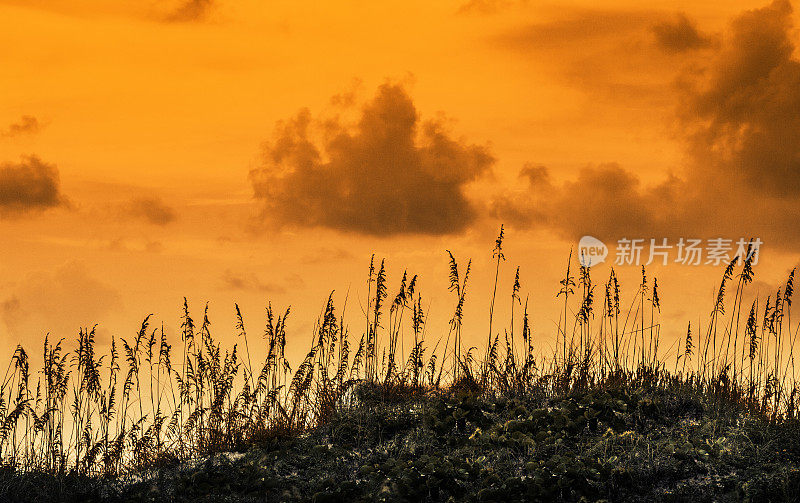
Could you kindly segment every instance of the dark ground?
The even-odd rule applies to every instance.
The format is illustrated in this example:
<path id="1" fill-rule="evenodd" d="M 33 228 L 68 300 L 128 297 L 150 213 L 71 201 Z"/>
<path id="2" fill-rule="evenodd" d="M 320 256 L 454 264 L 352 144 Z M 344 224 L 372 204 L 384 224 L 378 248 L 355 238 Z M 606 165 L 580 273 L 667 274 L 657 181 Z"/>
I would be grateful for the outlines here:
<path id="1" fill-rule="evenodd" d="M 710 501 L 800 501 L 800 426 L 773 423 L 683 392 L 628 389 L 574 394 L 556 399 L 527 396 L 491 398 L 465 392 L 430 395 L 390 403 L 375 396 L 374 390 L 361 391 L 364 405 L 337 417 L 324 426 L 294 438 L 276 438 L 245 453 L 218 455 L 199 462 L 181 464 L 119 480 L 104 480 L 34 474 L 19 475 L 9 470 L 0 474 L 0 501 L 103 501 L 248 502 L 279 501 L 348 502 L 371 501 L 691 501 L 695 503 Z"/>

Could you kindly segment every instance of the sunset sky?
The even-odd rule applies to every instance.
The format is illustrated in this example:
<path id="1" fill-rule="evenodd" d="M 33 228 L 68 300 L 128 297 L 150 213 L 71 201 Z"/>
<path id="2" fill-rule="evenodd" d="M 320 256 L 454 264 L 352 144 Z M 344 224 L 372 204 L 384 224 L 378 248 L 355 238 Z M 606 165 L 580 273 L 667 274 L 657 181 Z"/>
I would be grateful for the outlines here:
<path id="1" fill-rule="evenodd" d="M 515 268 L 518 264 L 535 332 L 545 341 L 554 335 L 560 309 L 555 297 L 570 251 L 585 234 L 611 245 L 610 259 L 592 269 L 598 283 L 608 278 L 618 239 L 758 238 L 763 241 L 752 294 L 771 295 L 798 261 L 800 201 L 800 69 L 798 15 L 789 2 L 628 1 L 551 3 L 508 0 L 299 2 L 239 0 L 0 0 L 0 341 L 9 353 L 18 342 L 37 350 L 45 333 L 72 338 L 80 326 L 98 325 L 100 343 L 132 335 L 149 312 L 175 335 L 184 295 L 197 316 L 208 301 L 215 334 L 234 340 L 233 304 L 239 302 L 252 335 L 260 334 L 268 301 L 281 311 L 291 304 L 289 338 L 297 352 L 305 348 L 317 316 L 331 290 L 359 336 L 370 255 L 386 259 L 392 296 L 404 271 L 419 275 L 424 304 L 430 307 L 429 334 L 445 331 L 454 300 L 447 283 L 448 249 L 463 263 L 474 260 L 464 326 L 468 344 L 484 341 L 493 279 L 492 248 L 501 222 L 506 225 L 505 261 L 501 266 L 497 313 L 507 313 Z M 658 277 L 665 334 L 680 334 L 688 322 L 706 324 L 722 267 L 684 265 L 648 266 L 648 275 Z M 617 265 L 626 299 L 633 298 L 640 275 L 640 266 Z"/>

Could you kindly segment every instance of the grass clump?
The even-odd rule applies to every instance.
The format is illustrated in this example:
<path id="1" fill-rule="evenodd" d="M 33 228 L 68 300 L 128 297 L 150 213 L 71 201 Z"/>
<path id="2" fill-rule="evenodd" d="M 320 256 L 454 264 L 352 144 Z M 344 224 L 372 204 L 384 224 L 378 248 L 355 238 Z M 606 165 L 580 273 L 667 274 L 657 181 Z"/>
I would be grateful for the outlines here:
<path id="1" fill-rule="evenodd" d="M 502 227 L 493 251 L 496 280 L 489 307 L 489 332 L 485 348 L 463 348 L 462 329 L 471 261 L 463 268 L 449 251 L 449 284 L 455 303 L 448 327 L 431 340 L 416 277 L 404 272 L 397 294 L 390 297 L 385 262 L 370 259 L 363 330 L 355 339 L 330 294 L 304 357 L 294 368 L 285 355 L 289 309 L 278 312 L 268 305 L 262 343 L 253 345 L 237 305 L 236 344 L 226 348 L 213 337 L 207 306 L 198 324 L 184 301 L 179 341 L 173 341 L 147 317 L 132 338 L 112 339 L 109 354 L 97 355 L 94 329 L 80 330 L 73 351 L 65 350 L 65 340 L 44 340 L 42 373 L 34 385 L 25 349 L 17 347 L 0 388 L 0 500 L 51 493 L 88 500 L 229 500 L 398 501 L 511 501 L 684 500 L 783 500 L 796 486 L 798 389 L 794 377 L 794 344 L 799 328 L 790 326 L 794 271 L 774 297 L 743 307 L 743 293 L 754 278 L 752 249 L 727 263 L 706 328 L 689 326 L 681 344 L 666 351 L 661 345 L 659 283 L 642 269 L 642 279 L 627 307 L 622 305 L 621 284 L 613 270 L 604 284 L 593 281 L 591 267 L 574 267 L 571 253 L 557 296 L 564 304 L 552 353 L 530 324 L 527 299 L 523 304 L 520 270 L 516 268 L 511 296 L 511 318 L 501 332 L 495 314 L 505 235 Z M 266 351 L 260 367 L 252 361 L 251 348 Z M 729 285 L 735 285 L 732 303 L 727 296 Z"/>
<path id="2" fill-rule="evenodd" d="M 274 437 L 240 454 L 217 454 L 196 462 L 186 462 L 138 473 L 136 477 L 104 479 L 67 477 L 61 495 L 99 501 L 343 501 L 679 501 L 789 501 L 800 487 L 800 432 L 795 424 L 775 423 L 765 418 L 745 416 L 735 407 L 720 409 L 715 399 L 687 393 L 673 382 L 652 387 L 649 376 L 627 375 L 622 383 L 559 395 L 540 392 L 501 395 L 449 390 L 405 397 L 398 401 L 364 401 L 300 436 Z M 54 489 L 58 478 L 39 474 L 38 487 Z M 29 477 L 6 472 L 6 487 L 17 487 L 13 477 Z"/>

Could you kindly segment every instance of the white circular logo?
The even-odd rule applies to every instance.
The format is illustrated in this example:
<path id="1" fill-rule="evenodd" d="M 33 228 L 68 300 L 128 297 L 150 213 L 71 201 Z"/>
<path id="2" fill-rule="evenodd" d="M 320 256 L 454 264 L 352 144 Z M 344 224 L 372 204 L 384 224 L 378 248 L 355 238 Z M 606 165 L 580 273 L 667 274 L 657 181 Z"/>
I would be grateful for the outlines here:
<path id="1" fill-rule="evenodd" d="M 581 266 L 588 267 L 600 264 L 603 263 L 608 255 L 608 247 L 600 240 L 591 236 L 584 236 L 580 239 L 578 249 Z"/>

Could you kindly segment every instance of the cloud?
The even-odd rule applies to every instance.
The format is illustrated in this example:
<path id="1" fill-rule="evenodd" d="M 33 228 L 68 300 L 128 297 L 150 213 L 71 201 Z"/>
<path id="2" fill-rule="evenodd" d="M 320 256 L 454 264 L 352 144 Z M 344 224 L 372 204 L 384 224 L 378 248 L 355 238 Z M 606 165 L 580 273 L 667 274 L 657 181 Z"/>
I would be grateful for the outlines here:
<path id="1" fill-rule="evenodd" d="M 673 225 L 680 213 L 679 203 L 683 188 L 681 180 L 671 178 L 656 186 L 644 187 L 637 176 L 614 163 L 588 166 L 580 170 L 576 179 L 566 181 L 559 185 L 552 183 L 548 168 L 541 166 L 528 166 L 519 173 L 523 190 L 517 194 L 507 194 L 497 199 L 494 204 L 494 215 L 518 227 L 549 227 L 568 240 L 588 234 L 603 239 L 610 239 L 622 236 L 649 236 L 654 228 L 671 233 L 676 231 Z"/>
<path id="2" fill-rule="evenodd" d="M 262 282 L 254 273 L 240 272 L 235 272 L 230 269 L 226 269 L 223 275 L 222 280 L 224 288 L 232 290 L 252 291 L 277 294 L 281 294 L 286 292 L 286 287 L 280 284 L 269 282 Z M 295 284 L 295 286 L 302 285 L 304 281 L 297 275 L 286 278 L 285 282 Z"/>
<path id="3" fill-rule="evenodd" d="M 499 48 L 524 55 L 528 63 L 542 67 L 563 79 L 565 83 L 586 93 L 594 105 L 611 102 L 615 112 L 619 114 L 621 98 L 625 100 L 625 108 L 651 106 L 663 100 L 663 91 L 669 89 L 669 78 L 675 74 L 675 63 L 669 59 L 671 55 L 659 47 L 653 32 L 655 26 L 672 21 L 675 15 L 653 10 L 638 9 L 560 8 L 552 19 L 517 26 L 502 33 L 496 39 Z"/>
<path id="4" fill-rule="evenodd" d="M 668 52 L 682 52 L 707 47 L 713 43 L 710 37 L 699 32 L 694 23 L 684 14 L 679 13 L 673 21 L 666 21 L 655 24 L 652 29 L 659 47 Z"/>
<path id="5" fill-rule="evenodd" d="M 10 138 L 25 135 L 30 135 L 38 133 L 44 126 L 35 116 L 23 115 L 17 122 L 10 124 L 6 130 L 0 133 L 0 136 Z"/>
<path id="6" fill-rule="evenodd" d="M 458 10 L 458 14 L 493 14 L 517 5 L 527 4 L 527 0 L 469 0 L 461 5 Z"/>
<path id="7" fill-rule="evenodd" d="M 145 243 L 144 248 L 145 251 L 151 253 L 160 253 L 164 250 L 164 246 L 162 242 L 158 241 L 149 241 Z"/>
<path id="8" fill-rule="evenodd" d="M 599 101 L 612 107 L 601 113 L 618 115 L 622 110 L 646 107 L 660 107 L 675 93 L 670 84 L 681 66 L 695 62 L 688 55 L 698 59 L 706 54 L 701 49 L 713 48 L 712 37 L 699 32 L 685 14 L 649 9 L 583 8 L 560 8 L 550 19 L 520 25 L 506 30 L 496 37 L 495 42 L 501 49 L 518 53 L 537 66 L 543 66 L 572 86 L 587 94 L 595 107 Z"/>
<path id="9" fill-rule="evenodd" d="M 539 50 L 544 48 L 563 46 L 582 45 L 591 40 L 618 40 L 623 39 L 636 32 L 644 34 L 651 25 L 664 15 L 650 11 L 642 10 L 626 10 L 573 8 L 562 10 L 557 18 L 516 27 L 500 36 L 500 40 L 508 47 L 524 50 Z"/>
<path id="10" fill-rule="evenodd" d="M 742 237 L 759 236 L 771 246 L 788 248 L 800 244 L 800 231 L 795 222 L 800 210 L 800 113 L 800 62 L 793 55 L 794 45 L 791 40 L 790 5 L 784 1 L 776 1 L 766 7 L 745 12 L 733 21 L 705 67 L 692 66 L 679 80 L 676 110 L 684 136 L 680 137 L 687 154 L 686 163 L 678 172 L 657 183 L 645 185 L 637 174 L 612 164 L 583 168 L 575 178 L 559 184 L 552 183 L 547 167 L 526 168 L 520 173 L 525 188 L 496 199 L 493 205 L 494 215 L 522 227 L 547 227 L 571 239 L 586 233 L 603 235 L 607 239 L 635 235 L 639 237 Z"/>
<path id="11" fill-rule="evenodd" d="M 690 150 L 704 178 L 723 180 L 741 188 L 748 187 L 765 194 L 780 197 L 795 197 L 800 195 L 800 62 L 793 55 L 794 45 L 790 38 L 791 22 L 791 5 L 785 1 L 777 1 L 764 8 L 746 12 L 733 21 L 731 32 L 718 56 L 706 73 L 701 75 L 686 91 L 686 103 L 680 111 L 684 125 L 693 131 L 688 140 Z"/>
<path id="12" fill-rule="evenodd" d="M 344 248 L 336 247 L 326 247 L 324 246 L 319 248 L 310 250 L 306 250 L 306 252 L 301 258 L 301 263 L 305 265 L 324 264 L 328 264 L 337 261 L 351 260 L 355 258 L 353 254 Z"/>
<path id="13" fill-rule="evenodd" d="M 61 191 L 58 171 L 55 166 L 43 162 L 35 156 L 22 157 L 21 162 L 13 163 L 0 163 L 0 216 L 16 216 L 33 211 L 42 210 L 59 206 L 65 204 L 66 200 Z"/>
<path id="14" fill-rule="evenodd" d="M 165 17 L 165 20 L 169 22 L 187 22 L 200 21 L 206 19 L 214 6 L 214 0 L 187 0 L 176 9 Z"/>
<path id="15" fill-rule="evenodd" d="M 323 121 L 314 121 L 308 110 L 303 110 L 293 118 L 279 123 L 271 140 L 266 144 L 261 165 L 249 172 L 255 196 L 263 205 L 262 217 L 274 224 L 308 227 L 323 227 L 372 235 L 421 234 L 446 234 L 461 232 L 474 221 L 477 215 L 476 207 L 464 194 L 465 186 L 490 170 L 494 160 L 487 148 L 453 138 L 442 122 L 435 120 L 422 121 L 408 93 L 401 85 L 384 84 L 379 88 L 375 97 L 361 108 L 358 120 L 351 124 L 338 117 Z"/>
<path id="16" fill-rule="evenodd" d="M 71 262 L 52 272 L 40 272 L 31 274 L 4 300 L 0 304 L 0 316 L 10 331 L 16 338 L 51 332 L 58 336 L 72 335 L 81 326 L 91 326 L 102 321 L 103 317 L 121 305 L 121 296 L 115 289 L 94 278 L 83 264 L 76 262 Z"/>
<path id="17" fill-rule="evenodd" d="M 152 196 L 148 197 L 139 197 L 131 199 L 125 206 L 125 212 L 132 217 L 141 219 L 151 224 L 163 226 L 173 222 L 176 218 L 176 211 L 165 203 L 159 197 Z"/>
<path id="18" fill-rule="evenodd" d="M 12 323 L 18 319 L 21 308 L 21 301 L 16 295 L 12 295 L 12 296 L 3 301 L 0 305 L 0 311 L 4 320 L 8 324 L 11 319 Z"/>

